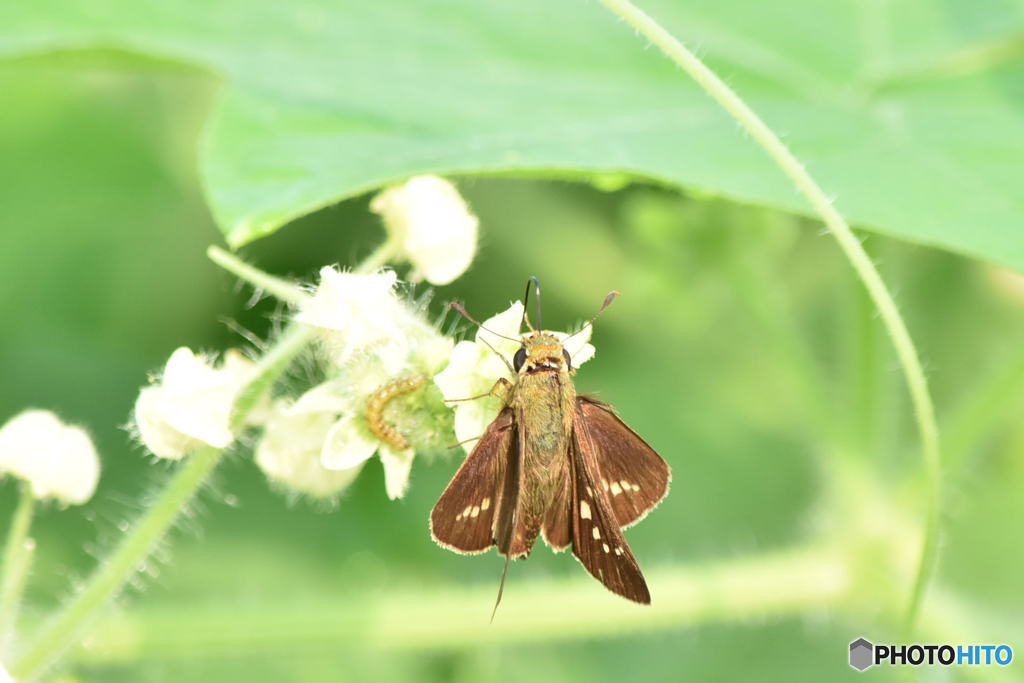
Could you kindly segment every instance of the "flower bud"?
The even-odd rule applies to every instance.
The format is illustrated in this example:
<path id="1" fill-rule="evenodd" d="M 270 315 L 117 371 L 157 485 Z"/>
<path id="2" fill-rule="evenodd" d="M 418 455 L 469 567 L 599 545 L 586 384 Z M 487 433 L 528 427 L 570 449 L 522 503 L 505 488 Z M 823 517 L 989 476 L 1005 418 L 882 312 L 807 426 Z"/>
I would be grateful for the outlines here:
<path id="1" fill-rule="evenodd" d="M 20 478 L 28 482 L 33 496 L 38 499 L 53 498 L 66 505 L 85 503 L 92 495 L 99 479 L 100 462 L 91 439 L 83 429 L 65 424 L 52 412 L 41 410 L 28 410 L 11 419 L 0 430 L 0 471 Z"/>
<path id="2" fill-rule="evenodd" d="M 413 264 L 412 281 L 423 279 L 437 286 L 450 283 L 466 271 L 475 255 L 478 231 L 478 219 L 472 213 L 454 186 L 442 178 L 427 175 L 414 177 L 402 184 L 386 189 L 373 199 L 370 206 L 371 210 L 381 215 L 391 240 L 398 245 L 401 257 Z"/>
<path id="3" fill-rule="evenodd" d="M 220 367 L 216 368 L 187 348 L 181 347 L 172 354 L 159 381 L 141 391 L 135 405 L 134 416 L 140 439 L 149 450 L 159 457 L 177 460 L 204 444 L 223 449 L 234 440 L 230 420 L 235 399 L 252 378 L 254 364 L 236 350 L 227 351 Z"/>

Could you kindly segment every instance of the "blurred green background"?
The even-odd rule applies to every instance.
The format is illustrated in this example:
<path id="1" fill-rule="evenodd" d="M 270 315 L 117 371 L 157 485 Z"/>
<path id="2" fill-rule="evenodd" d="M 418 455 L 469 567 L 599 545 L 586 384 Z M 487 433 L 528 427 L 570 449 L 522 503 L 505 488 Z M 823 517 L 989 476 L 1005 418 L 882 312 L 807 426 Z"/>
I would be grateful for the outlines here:
<path id="1" fill-rule="evenodd" d="M 434 308 L 457 298 L 481 318 L 503 309 L 533 274 L 544 284 L 545 322 L 562 329 L 590 316 L 611 288 L 624 293 L 594 331 L 599 356 L 578 374 L 578 387 L 608 400 L 673 466 L 675 483 L 665 503 L 627 536 L 651 582 L 650 625 L 521 633 L 507 643 L 380 641 L 369 623 L 364 637 L 317 636 L 308 624 L 339 622 L 358 633 L 361 608 L 393 594 L 410 603 L 378 618 L 427 621 L 438 633 L 454 627 L 442 607 L 426 614 L 416 600 L 468 588 L 479 594 L 478 627 L 484 633 L 502 562 L 494 554 L 463 558 L 434 546 L 427 528 L 427 514 L 461 457 L 416 461 L 410 494 L 399 503 L 386 500 L 379 463 L 372 462 L 335 508 L 295 501 L 270 489 L 241 447 L 110 618 L 115 625 L 73 654 L 62 680 L 102 681 L 241 680 L 546 681 L 681 680 L 829 680 L 859 675 L 846 665 L 846 643 L 860 635 L 893 638 L 894 609 L 885 552 L 854 557 L 869 568 L 841 605 L 810 606 L 774 614 L 659 616 L 658 577 L 679 567 L 717 565 L 790 548 L 843 529 L 849 515 L 879 514 L 903 545 L 916 548 L 916 537 L 898 537 L 900 524 L 921 520 L 920 456 L 901 376 L 875 314 L 834 244 L 814 223 L 785 213 L 645 184 L 619 185 L 615 177 L 597 176 L 591 182 L 493 177 L 456 179 L 483 224 L 480 256 L 467 276 L 436 293 Z M 197 139 L 218 95 L 214 78 L 176 65 L 101 50 L 0 61 L 0 204 L 3 208 L 0 361 L 0 420 L 28 407 L 50 408 L 94 433 L 105 466 L 98 494 L 82 509 L 46 509 L 33 528 L 40 551 L 28 591 L 28 623 L 55 606 L 91 569 L 169 470 L 131 443 L 124 427 L 138 389 L 178 345 L 215 351 L 243 343 L 233 324 L 267 337 L 283 311 L 270 300 L 248 305 L 252 292 L 205 260 L 205 246 L 221 242 L 196 178 Z M 944 541 L 934 591 L 960 608 L 936 638 L 1009 642 L 1024 656 L 1024 552 L 1019 541 L 1024 505 L 1024 286 L 1019 276 L 958 256 L 873 236 L 865 243 L 891 283 L 927 366 L 948 451 Z M 243 250 L 244 257 L 269 272 L 310 279 L 325 262 L 354 263 L 378 244 L 382 233 L 363 196 L 315 213 Z M 513 565 L 502 611 L 516 602 L 520 586 L 583 584 L 590 602 L 619 609 L 616 598 L 588 579 L 574 560 L 540 547 L 529 561 Z M 869 490 L 893 507 L 879 507 L 857 487 L 845 491 L 836 466 L 866 473 Z M 1017 663 L 1007 669 L 942 671 L 953 678 L 1022 677 Z M 201 648 L 203 629 L 227 621 L 236 631 Z M 0 526 L 9 518 L 15 487 L 0 481 Z M 555 602 L 541 606 L 538 624 L 564 609 Z M 159 636 L 135 645 L 136 628 L 151 634 Z"/>

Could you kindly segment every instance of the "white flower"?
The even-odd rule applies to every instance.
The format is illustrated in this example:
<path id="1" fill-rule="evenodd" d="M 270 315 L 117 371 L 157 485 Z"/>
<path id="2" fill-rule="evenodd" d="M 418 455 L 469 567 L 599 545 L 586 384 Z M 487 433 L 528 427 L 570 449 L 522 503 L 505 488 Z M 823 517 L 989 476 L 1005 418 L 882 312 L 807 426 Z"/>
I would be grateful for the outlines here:
<path id="1" fill-rule="evenodd" d="M 391 271 L 365 275 L 340 272 L 329 266 L 320 270 L 321 282 L 314 295 L 302 305 L 300 312 L 295 317 L 296 321 L 318 328 L 333 352 L 333 359 L 338 366 L 347 363 L 357 352 L 372 351 L 381 357 L 388 366 L 394 367 L 401 364 L 404 351 L 403 323 L 407 322 L 410 314 L 405 305 L 395 293 L 396 275 Z"/>
<path id="2" fill-rule="evenodd" d="M 400 449 L 382 441 L 372 433 L 366 422 L 365 413 L 370 396 L 395 379 L 420 375 L 433 376 L 448 360 L 454 343 L 400 302 L 400 309 L 391 311 L 395 336 L 361 348 L 356 347 L 347 361 L 333 367 L 331 378 L 306 392 L 284 411 L 297 420 L 291 424 L 296 428 L 302 418 L 317 426 L 317 431 L 309 427 L 310 445 L 303 452 L 318 459 L 316 465 L 308 465 L 309 471 L 325 470 L 343 472 L 358 472 L 364 463 L 375 454 L 379 455 L 384 469 L 387 496 L 392 499 L 401 498 L 406 491 L 415 450 L 412 446 Z M 448 434 L 447 412 L 440 404 L 431 410 L 420 402 L 404 420 L 417 436 L 416 442 L 430 444 L 442 439 L 436 414 L 439 409 L 443 415 L 444 433 Z M 269 447 L 266 464 L 258 459 L 259 464 L 273 476 L 281 468 L 271 462 L 282 449 L 278 444 Z M 313 450 L 312 444 L 318 437 L 320 444 Z M 283 430 L 285 423 L 283 417 L 279 423 Z"/>
<path id="3" fill-rule="evenodd" d="M 478 220 L 469 210 L 465 202 L 451 183 L 441 178 L 427 175 L 414 177 L 402 184 L 386 189 L 373 199 L 370 206 L 371 210 L 381 215 L 392 240 L 398 244 L 402 256 L 414 266 L 413 280 L 425 279 L 436 286 L 450 283 L 466 271 L 475 254 L 478 231 Z"/>
<path id="4" fill-rule="evenodd" d="M 256 452 L 256 462 L 271 479 L 299 491 L 315 497 L 328 497 L 336 494 L 348 487 L 362 469 L 361 463 L 349 468 L 325 468 L 321 462 L 321 455 L 327 436 L 335 421 L 334 416 L 326 412 L 294 412 L 286 402 L 280 401 L 275 404 Z"/>
<path id="5" fill-rule="evenodd" d="M 492 390 L 499 378 L 509 378 L 509 369 L 498 353 L 510 361 L 520 346 L 520 327 L 523 315 L 523 304 L 517 300 L 509 309 L 486 320 L 477 332 L 475 342 L 462 341 L 455 346 L 448 366 L 433 379 L 446 399 L 450 401 L 480 396 Z M 481 436 L 503 406 L 503 397 L 494 395 L 467 401 L 460 401 L 454 404 L 456 437 L 468 452 L 475 444 L 474 440 Z M 559 332 L 550 332 L 562 341 L 570 356 L 573 368 L 577 368 L 595 355 L 595 349 L 589 342 L 593 326 L 589 325 L 575 335 Z"/>
<path id="6" fill-rule="evenodd" d="M 410 472 L 415 453 L 414 448 L 397 449 L 379 440 L 370 430 L 365 421 L 364 412 L 367 399 L 372 392 L 359 388 L 359 384 L 344 386 L 336 380 L 331 380 L 315 387 L 304 394 L 288 411 L 294 415 L 325 420 L 327 426 L 320 440 L 319 449 L 316 454 L 319 466 L 330 471 L 359 471 L 365 462 L 375 454 L 379 454 L 384 469 L 386 493 L 391 500 L 403 497 L 407 489 Z"/>
<path id="7" fill-rule="evenodd" d="M 82 504 L 92 496 L 99 478 L 100 462 L 92 441 L 83 429 L 65 424 L 52 412 L 40 410 L 28 410 L 11 419 L 0 430 L 0 471 L 22 478 L 29 483 L 33 496 L 38 499 L 51 497 L 65 504 Z"/>
<path id="8" fill-rule="evenodd" d="M 166 365 L 159 382 L 142 390 L 135 404 L 134 415 L 140 438 L 145 446 L 157 456 L 170 459 L 180 459 L 189 452 L 205 444 L 218 448 L 225 448 L 235 439 L 230 424 L 231 413 L 237 396 L 253 377 L 254 364 L 235 350 L 227 351 L 220 367 L 216 368 L 187 348 L 181 347 L 172 354 Z"/>

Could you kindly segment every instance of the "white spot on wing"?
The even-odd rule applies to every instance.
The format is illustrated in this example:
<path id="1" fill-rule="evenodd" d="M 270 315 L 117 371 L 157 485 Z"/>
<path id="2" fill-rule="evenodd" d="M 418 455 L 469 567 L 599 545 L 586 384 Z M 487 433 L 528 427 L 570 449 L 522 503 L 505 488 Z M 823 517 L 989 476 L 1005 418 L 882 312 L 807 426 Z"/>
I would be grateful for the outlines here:
<path id="1" fill-rule="evenodd" d="M 617 546 L 614 551 L 616 555 L 620 555 L 620 557 L 623 553 L 622 548 Z"/>
<path id="2" fill-rule="evenodd" d="M 488 498 L 484 498 L 482 502 L 481 503 L 480 508 L 481 510 L 486 511 L 490 506 L 491 500 L 488 496 Z"/>
<path id="3" fill-rule="evenodd" d="M 594 526 L 592 530 L 592 534 L 594 539 L 600 539 L 601 537 L 600 531 L 598 527 Z"/>
<path id="4" fill-rule="evenodd" d="M 478 516 L 480 512 L 480 507 L 475 505 L 472 509 L 470 516 L 473 518 L 479 517 Z"/>
<path id="5" fill-rule="evenodd" d="M 590 507 L 587 501 L 580 501 L 580 515 L 582 519 L 592 519 L 591 511 Z"/>
<path id="6" fill-rule="evenodd" d="M 605 553 L 608 553 L 610 550 L 610 546 L 606 543 L 603 544 L 603 549 Z"/>
<path id="7" fill-rule="evenodd" d="M 618 482 L 613 482 L 610 487 L 611 494 L 616 496 L 620 494 L 622 490 Z"/>

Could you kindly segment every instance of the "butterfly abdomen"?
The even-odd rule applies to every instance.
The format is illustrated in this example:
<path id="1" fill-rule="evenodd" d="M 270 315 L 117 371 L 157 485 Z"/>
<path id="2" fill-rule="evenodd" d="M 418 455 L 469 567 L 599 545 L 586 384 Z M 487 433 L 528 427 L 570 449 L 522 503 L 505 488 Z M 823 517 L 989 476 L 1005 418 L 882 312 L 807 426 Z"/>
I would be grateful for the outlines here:
<path id="1" fill-rule="evenodd" d="M 518 428 L 521 432 L 521 482 L 517 504 L 515 537 L 510 550 L 512 557 L 527 555 L 533 545 L 551 506 L 563 487 L 568 463 L 575 392 L 566 370 L 560 367 L 521 373 L 515 389 L 514 401 Z"/>
<path id="2" fill-rule="evenodd" d="M 399 450 L 403 450 L 409 447 L 408 439 L 391 424 L 384 420 L 384 411 L 389 402 L 400 396 L 411 392 L 423 386 L 427 378 L 421 374 L 396 380 L 382 386 L 368 400 L 365 412 L 365 417 L 370 430 L 381 440 Z"/>

